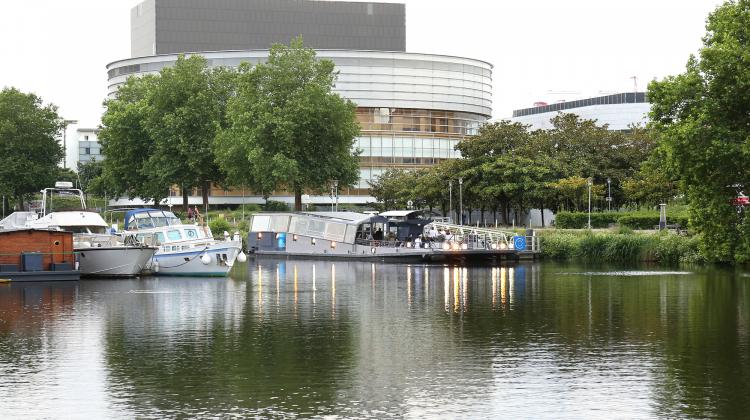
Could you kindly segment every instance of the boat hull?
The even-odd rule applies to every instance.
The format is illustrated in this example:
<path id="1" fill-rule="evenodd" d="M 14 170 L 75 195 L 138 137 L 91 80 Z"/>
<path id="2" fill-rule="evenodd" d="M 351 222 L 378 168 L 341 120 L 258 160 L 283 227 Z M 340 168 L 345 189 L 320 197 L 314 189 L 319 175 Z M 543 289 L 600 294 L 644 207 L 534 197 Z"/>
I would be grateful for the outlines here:
<path id="1" fill-rule="evenodd" d="M 241 251 L 241 241 L 225 241 L 190 250 L 172 251 L 167 252 L 161 249 L 156 252 L 148 269 L 155 274 L 161 275 L 184 276 L 209 276 L 220 277 L 227 276 L 233 266 L 238 255 Z M 210 257 L 203 259 L 204 255 Z"/>
<path id="2" fill-rule="evenodd" d="M 75 248 L 79 255 L 79 269 L 82 276 L 97 277 L 133 277 L 138 275 L 146 268 L 156 251 L 157 247 L 141 247 L 117 246 L 115 247 L 107 247 Z"/>

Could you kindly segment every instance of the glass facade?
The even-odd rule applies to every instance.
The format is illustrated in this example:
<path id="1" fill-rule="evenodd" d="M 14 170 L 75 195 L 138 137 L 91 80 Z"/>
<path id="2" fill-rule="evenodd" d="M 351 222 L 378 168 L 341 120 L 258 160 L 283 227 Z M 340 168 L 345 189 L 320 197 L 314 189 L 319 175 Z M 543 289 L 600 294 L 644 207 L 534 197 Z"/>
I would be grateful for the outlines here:
<path id="1" fill-rule="evenodd" d="M 368 195 L 369 183 L 388 169 L 395 167 L 409 169 L 431 166 L 443 160 L 459 158 L 461 154 L 454 148 L 464 137 L 476 134 L 486 118 L 482 115 L 460 112 L 419 109 L 381 108 L 357 108 L 357 117 L 362 131 L 355 141 L 355 146 L 360 152 L 360 179 L 355 188 L 347 190 L 348 195 Z"/>
<path id="2" fill-rule="evenodd" d="M 629 92 L 597 97 L 558 103 L 516 110 L 513 111 L 513 117 L 519 117 L 550 112 L 563 111 L 578 108 L 597 105 L 610 105 L 632 103 L 648 103 L 648 98 L 645 92 Z"/>

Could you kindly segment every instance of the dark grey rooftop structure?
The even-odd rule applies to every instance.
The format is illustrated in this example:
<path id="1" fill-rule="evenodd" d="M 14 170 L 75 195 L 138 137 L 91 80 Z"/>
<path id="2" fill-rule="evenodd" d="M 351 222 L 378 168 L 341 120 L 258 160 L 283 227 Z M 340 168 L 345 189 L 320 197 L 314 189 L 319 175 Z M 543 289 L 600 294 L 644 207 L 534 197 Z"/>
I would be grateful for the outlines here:
<path id="1" fill-rule="evenodd" d="M 634 103 L 649 103 L 648 98 L 645 92 L 628 92 L 590 98 L 528 108 L 515 110 L 513 112 L 513 117 L 519 117 L 550 112 L 570 110 L 571 109 L 596 105 L 608 105 Z"/>
<path id="2" fill-rule="evenodd" d="M 306 0 L 145 0 L 131 10 L 131 56 L 135 57 L 190 52 L 233 50 L 266 49 L 274 43 L 288 43 L 294 37 L 302 35 L 306 45 L 318 49 L 376 50 L 405 52 L 405 4 Z"/>

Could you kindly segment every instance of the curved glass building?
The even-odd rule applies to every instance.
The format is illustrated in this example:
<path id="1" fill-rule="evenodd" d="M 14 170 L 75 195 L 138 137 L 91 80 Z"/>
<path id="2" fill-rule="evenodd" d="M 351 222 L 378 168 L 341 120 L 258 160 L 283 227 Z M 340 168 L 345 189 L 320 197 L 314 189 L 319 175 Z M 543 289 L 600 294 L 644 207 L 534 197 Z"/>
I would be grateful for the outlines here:
<path id="1" fill-rule="evenodd" d="M 287 33 L 272 32 L 279 36 L 278 42 L 288 42 L 291 37 L 302 34 L 306 43 L 316 48 L 317 56 L 334 62 L 339 75 L 334 91 L 357 104 L 357 117 L 362 129 L 354 146 L 361 150 L 360 181 L 353 187 L 340 190 L 339 203 L 363 204 L 374 200 L 368 194 L 369 181 L 389 168 L 417 168 L 430 166 L 442 160 L 458 157 L 455 145 L 463 138 L 476 133 L 480 125 L 490 118 L 492 110 L 492 65 L 484 61 L 461 57 L 382 50 L 387 49 L 404 49 L 404 8 L 401 4 L 301 1 L 285 0 L 274 2 L 254 0 L 240 5 L 258 13 L 245 15 L 248 20 L 262 19 L 268 8 L 281 10 L 266 17 L 299 16 L 288 21 Z M 236 46 L 230 42 L 215 44 L 163 42 L 179 38 L 180 31 L 160 34 L 158 28 L 174 28 L 173 20 L 187 28 L 201 27 L 203 9 L 191 14 L 188 6 L 175 0 L 148 0 L 135 8 L 132 15 L 134 55 L 145 50 L 150 43 L 144 39 L 152 36 L 155 54 L 120 60 L 107 65 L 110 97 L 129 76 L 159 72 L 163 67 L 173 65 L 180 53 L 199 54 L 206 58 L 211 66 L 237 66 L 244 61 L 253 64 L 267 60 L 268 48 L 252 49 L 197 50 L 201 47 Z M 262 202 L 258 197 L 246 197 L 240 192 L 213 189 L 210 200 L 212 204 L 236 204 L 240 202 Z M 220 37 L 210 32 L 204 38 L 229 40 L 247 35 L 241 29 Z M 238 7 L 236 2 L 202 0 L 213 9 Z M 310 203 L 331 203 L 331 196 L 310 196 Z M 233 21 L 242 15 L 238 9 L 228 15 L 214 15 Z M 327 38 L 319 33 L 327 31 L 341 32 L 342 37 Z M 315 16 L 328 19 L 329 25 L 314 24 Z M 351 40 L 352 49 L 343 49 L 342 38 Z M 291 202 L 292 196 L 274 196 L 275 200 Z M 175 16 L 192 16 L 195 21 L 168 18 Z M 185 39 L 202 39 L 190 32 Z M 363 32 L 383 35 L 359 36 Z M 154 30 L 150 26 L 150 18 L 155 21 Z M 160 20 L 171 24 L 159 25 Z M 334 44 L 336 49 L 324 48 Z M 297 15 L 299 9 L 307 12 Z"/>

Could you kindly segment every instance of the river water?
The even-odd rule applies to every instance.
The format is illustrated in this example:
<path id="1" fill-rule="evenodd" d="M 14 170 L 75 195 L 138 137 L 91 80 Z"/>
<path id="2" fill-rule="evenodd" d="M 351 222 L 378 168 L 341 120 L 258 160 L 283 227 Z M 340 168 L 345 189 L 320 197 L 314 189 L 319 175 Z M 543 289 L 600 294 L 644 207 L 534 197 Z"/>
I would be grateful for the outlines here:
<path id="1" fill-rule="evenodd" d="M 469 267 L 262 259 L 236 266 L 229 278 L 154 278 L 53 283 L 0 284 L 0 414 L 1 418 L 311 417 L 337 415 L 341 417 L 544 418 L 742 417 L 750 414 L 750 275 L 740 270 L 693 268 L 670 270 L 658 267 L 591 267 L 546 263 L 520 264 L 513 267 Z"/>

